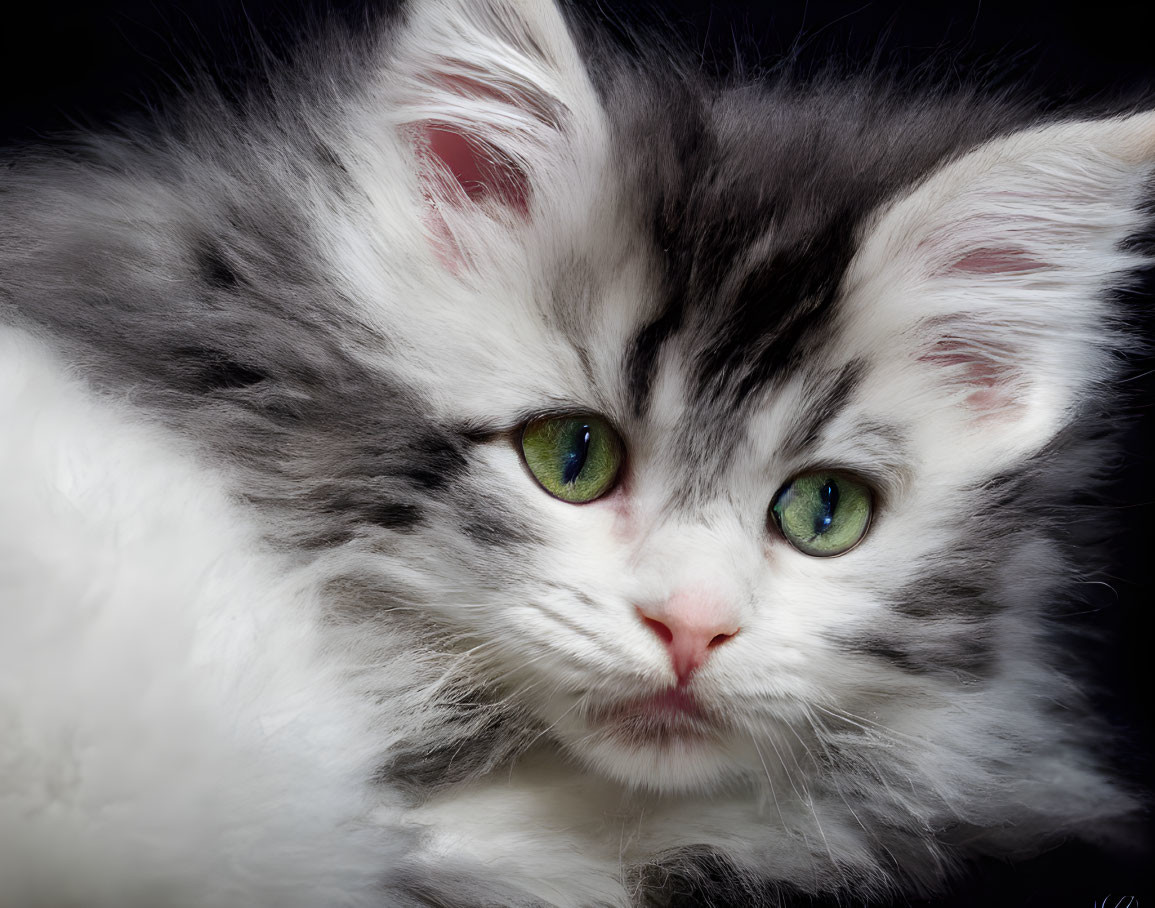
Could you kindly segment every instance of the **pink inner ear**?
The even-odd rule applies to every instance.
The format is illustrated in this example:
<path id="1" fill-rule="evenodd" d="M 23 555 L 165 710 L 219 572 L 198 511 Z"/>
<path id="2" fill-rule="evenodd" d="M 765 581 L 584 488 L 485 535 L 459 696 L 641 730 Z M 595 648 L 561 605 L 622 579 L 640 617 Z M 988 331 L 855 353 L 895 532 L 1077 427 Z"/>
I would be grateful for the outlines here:
<path id="1" fill-rule="evenodd" d="M 980 248 L 969 253 L 952 264 L 947 270 L 951 272 L 959 272 L 971 274 L 999 274 L 1037 271 L 1050 267 L 1044 262 L 1038 261 L 1022 250 L 1011 248 Z"/>
<path id="2" fill-rule="evenodd" d="M 946 336 L 935 342 L 918 360 L 944 367 L 956 367 L 954 383 L 973 390 L 966 397 L 966 404 L 973 409 L 984 411 L 1005 411 L 1013 408 L 1015 402 L 1010 384 L 1014 372 L 1013 368 L 956 337 Z"/>
<path id="3" fill-rule="evenodd" d="M 426 174 L 431 189 L 435 195 L 443 195 L 435 190 L 450 176 L 469 201 L 476 203 L 493 200 L 524 217 L 528 216 L 530 187 L 527 174 L 507 155 L 486 141 L 444 124 L 425 123 L 417 125 L 418 139 L 423 155 L 437 162 L 436 172 Z M 448 193 L 447 201 L 458 204 L 461 198 L 454 193 Z"/>

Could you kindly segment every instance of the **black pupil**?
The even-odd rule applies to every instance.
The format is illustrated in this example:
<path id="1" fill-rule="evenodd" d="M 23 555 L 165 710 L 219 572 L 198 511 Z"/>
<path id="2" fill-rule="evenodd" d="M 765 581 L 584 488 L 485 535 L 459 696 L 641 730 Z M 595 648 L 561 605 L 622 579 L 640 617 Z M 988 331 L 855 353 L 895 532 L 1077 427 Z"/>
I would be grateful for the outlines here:
<path id="1" fill-rule="evenodd" d="M 819 494 L 821 508 L 815 516 L 814 529 L 815 535 L 820 535 L 827 531 L 832 525 L 839 498 L 838 486 L 832 480 L 828 480 L 821 488 Z"/>
<path id="2" fill-rule="evenodd" d="M 588 457 L 591 438 L 591 431 L 589 425 L 584 425 L 577 426 L 568 449 L 565 453 L 562 468 L 562 474 L 563 482 L 568 485 L 576 482 L 584 467 Z"/>

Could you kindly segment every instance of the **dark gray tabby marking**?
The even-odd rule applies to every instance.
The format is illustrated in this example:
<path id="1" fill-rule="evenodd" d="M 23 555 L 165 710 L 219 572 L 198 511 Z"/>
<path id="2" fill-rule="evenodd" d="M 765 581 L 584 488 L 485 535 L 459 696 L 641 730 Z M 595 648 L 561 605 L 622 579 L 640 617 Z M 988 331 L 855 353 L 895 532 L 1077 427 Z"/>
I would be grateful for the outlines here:
<path id="1" fill-rule="evenodd" d="M 808 406 L 796 414 L 796 422 L 783 438 L 780 449 L 784 457 L 797 459 L 805 456 L 819 440 L 823 428 L 848 407 L 866 375 L 867 363 L 859 358 L 820 378 L 815 378 L 812 382 L 816 389 Z"/>
<path id="2" fill-rule="evenodd" d="M 741 868 L 714 847 L 703 845 L 685 847 L 661 855 L 658 859 L 630 869 L 631 883 L 645 890 L 647 908 L 699 908 L 706 905 L 727 908 L 742 906 L 758 906 L 762 908 L 777 908 L 786 904 L 788 890 L 773 883 L 754 879 L 742 872 Z"/>
<path id="3" fill-rule="evenodd" d="M 400 869 L 390 879 L 390 897 L 398 892 L 414 901 L 402 903 L 398 908 L 548 908 L 546 903 L 519 889 L 493 882 L 488 868 L 472 866 L 467 860 L 461 860 L 456 870 L 436 869 L 424 865 Z"/>
<path id="4" fill-rule="evenodd" d="M 677 338 L 694 362 L 695 393 L 711 430 L 721 436 L 721 423 L 740 420 L 751 395 L 804 365 L 823 366 L 823 351 L 838 315 L 843 274 L 857 247 L 859 228 L 875 207 L 949 157 L 1013 126 L 1022 113 L 957 97 L 947 105 L 905 106 L 875 85 L 859 93 L 844 84 L 836 94 L 820 84 L 802 88 L 782 85 L 762 97 L 732 97 L 689 72 L 670 79 L 668 62 L 654 61 L 652 70 L 663 74 L 638 88 L 639 74 L 630 73 L 629 92 L 606 78 L 602 86 L 624 148 L 653 147 L 661 152 L 624 159 L 625 185 L 632 189 L 637 220 L 651 234 L 661 293 L 657 311 L 629 344 L 624 368 L 636 414 L 644 412 L 661 348 Z"/>
<path id="5" fill-rule="evenodd" d="M 493 697 L 481 692 L 462 692 L 456 699 L 446 702 L 435 731 L 429 738 L 398 742 L 391 748 L 389 759 L 378 768 L 375 782 L 399 787 L 419 801 L 432 792 L 483 776 L 513 759 L 523 746 L 537 735 L 522 717 L 493 704 Z"/>
<path id="6" fill-rule="evenodd" d="M 237 272 L 228 260 L 224 251 L 213 241 L 205 241 L 194 249 L 200 272 L 205 283 L 212 289 L 225 291 L 235 289 L 240 285 L 241 280 Z"/>
<path id="7" fill-rule="evenodd" d="M 535 540 L 534 535 L 528 532 L 517 522 L 517 518 L 495 502 L 490 502 L 487 508 L 473 507 L 463 514 L 462 532 L 472 540 L 487 547 L 505 548 L 529 543 Z"/>
<path id="8" fill-rule="evenodd" d="M 981 624 L 974 623 L 954 627 L 940 636 L 942 630 L 913 627 L 908 629 L 908 637 L 898 640 L 897 635 L 886 637 L 880 635 L 844 643 L 846 651 L 882 660 L 910 674 L 923 675 L 950 676 L 963 682 L 986 677 L 996 665 L 993 643 Z"/>
<path id="9" fill-rule="evenodd" d="M 655 252 L 659 262 L 661 305 L 659 311 L 638 333 L 627 348 L 625 371 L 635 414 L 641 415 L 647 408 L 655 370 L 662 346 L 682 328 L 692 286 L 693 261 L 685 255 L 678 238 L 686 229 L 691 213 L 685 188 L 672 185 L 677 177 L 667 174 L 664 182 L 652 178 L 647 182 L 653 187 L 637 202 L 643 225 L 653 237 Z M 671 158 L 679 163 L 683 175 L 692 178 L 709 169 L 717 151 L 714 139 L 709 129 L 702 100 L 689 86 L 674 86 L 672 97 L 662 100 L 679 110 L 678 120 L 664 123 L 662 140 L 672 151 Z M 626 131 L 645 131 L 647 125 L 627 121 L 618 127 Z"/>
<path id="10" fill-rule="evenodd" d="M 911 618 L 966 617 L 980 619 L 992 617 L 1004 608 L 1005 604 L 998 601 L 991 587 L 991 575 L 997 573 L 997 554 L 981 553 L 968 560 L 968 571 L 965 575 L 959 572 L 929 575 L 912 582 L 895 595 L 892 606 L 896 612 Z M 932 564 L 945 560 L 959 560 L 956 551 L 945 553 L 938 558 L 932 557 L 928 560 Z"/>
<path id="11" fill-rule="evenodd" d="M 262 372 L 232 359 L 221 351 L 194 346 L 186 348 L 178 348 L 173 351 L 174 356 L 187 364 L 187 376 L 184 386 L 193 393 L 209 394 L 215 392 L 242 389 L 266 380 L 267 376 Z"/>

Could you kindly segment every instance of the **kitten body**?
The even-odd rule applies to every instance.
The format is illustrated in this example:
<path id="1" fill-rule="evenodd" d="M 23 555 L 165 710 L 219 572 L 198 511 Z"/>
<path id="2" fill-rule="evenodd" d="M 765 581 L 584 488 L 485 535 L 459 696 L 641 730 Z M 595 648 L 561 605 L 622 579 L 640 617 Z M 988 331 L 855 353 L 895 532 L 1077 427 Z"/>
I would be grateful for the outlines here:
<path id="1" fill-rule="evenodd" d="M 1027 853 L 1071 836 L 1106 837 L 1135 807 L 1094 753 L 1100 728 L 1086 712 L 1052 623 L 1087 570 L 1097 529 L 1081 519 L 1070 490 L 1094 487 L 1104 469 L 1103 408 L 1132 339 L 1118 294 L 1146 264 L 1155 114 L 1136 112 L 1091 121 L 1052 119 L 969 96 L 910 98 L 834 85 L 719 85 L 617 54 L 543 2 L 423 0 L 373 40 L 334 39 L 237 105 L 206 95 L 151 131 L 92 140 L 71 156 L 26 154 L 0 176 L 0 316 L 3 320 L 0 718 L 6 742 L 0 784 L 0 899 L 23 904 L 630 905 L 695 893 L 742 904 L 793 892 L 871 895 L 936 889 L 970 855 Z M 601 413 L 621 432 L 627 461 L 612 493 L 580 507 L 545 494 L 518 455 L 519 427 L 543 413 Z M 875 516 L 863 543 L 838 558 L 813 558 L 789 547 L 768 516 L 777 488 L 816 467 L 849 470 L 874 488 Z M 687 680 L 643 616 L 702 607 L 734 629 Z"/>

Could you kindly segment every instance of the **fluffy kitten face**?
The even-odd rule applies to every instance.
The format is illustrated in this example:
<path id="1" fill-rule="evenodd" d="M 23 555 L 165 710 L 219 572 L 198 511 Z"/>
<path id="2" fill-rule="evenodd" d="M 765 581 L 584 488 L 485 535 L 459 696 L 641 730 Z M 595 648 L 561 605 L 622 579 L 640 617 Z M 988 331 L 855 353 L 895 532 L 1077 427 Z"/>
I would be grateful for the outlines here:
<path id="1" fill-rule="evenodd" d="M 841 732 L 881 729 L 885 746 L 912 734 L 897 774 L 937 747 L 935 723 L 969 725 L 971 735 L 1035 733 L 1033 707 L 1019 714 L 989 688 L 1050 684 L 1038 614 L 1064 579 L 1056 489 L 1083 482 L 1091 465 L 1076 428 L 1059 448 L 1048 447 L 1111 368 L 1105 348 L 1115 342 L 1103 290 L 1141 262 L 1121 245 L 1136 230 L 1153 134 L 1149 117 L 1113 127 L 1056 126 L 994 142 L 934 174 L 934 166 L 1009 128 L 1015 114 L 961 103 L 926 109 L 860 109 L 825 96 L 750 100 L 682 85 L 666 90 L 618 70 L 596 97 L 553 11 L 537 6 L 418 14 L 395 64 L 417 87 L 389 105 L 395 131 L 411 141 L 418 181 L 422 279 L 438 290 L 416 306 L 371 300 L 380 277 L 358 286 L 368 319 L 378 319 L 444 424 L 468 427 L 473 439 L 456 497 L 480 502 L 504 523 L 481 544 L 459 511 L 414 534 L 413 547 L 436 547 L 423 607 L 475 648 L 480 683 L 526 712 L 578 759 L 629 785 L 678 792 L 760 777 L 785 786 L 793 772 L 821 775 L 822 749 Z M 627 454 L 612 493 L 580 507 L 546 495 L 517 454 L 518 427 L 548 412 L 601 414 L 619 429 Z M 813 558 L 789 546 L 768 516 L 777 489 L 810 469 L 837 469 L 862 477 L 873 489 L 877 510 L 864 542 L 839 558 Z M 718 645 L 696 647 L 694 672 L 680 671 L 664 629 L 686 625 Z M 499 37 L 476 53 L 456 40 L 463 34 Z M 473 152 L 430 139 L 430 129 L 463 137 Z M 473 154 L 505 172 L 478 182 Z M 960 762 L 982 750 L 950 740 Z M 445 554 L 460 558 L 447 590 Z M 366 210 L 368 220 L 393 221 L 394 212 Z M 786 100 L 797 107 L 793 121 L 780 122 Z M 500 42 L 525 29 L 534 40 Z"/>

